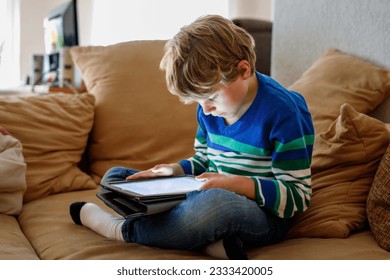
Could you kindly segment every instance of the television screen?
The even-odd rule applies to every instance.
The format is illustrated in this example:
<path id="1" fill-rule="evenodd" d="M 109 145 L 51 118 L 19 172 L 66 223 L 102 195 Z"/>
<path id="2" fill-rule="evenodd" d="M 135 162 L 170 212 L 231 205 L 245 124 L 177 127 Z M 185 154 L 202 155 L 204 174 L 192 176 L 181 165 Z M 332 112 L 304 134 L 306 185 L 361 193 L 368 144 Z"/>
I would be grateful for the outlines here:
<path id="1" fill-rule="evenodd" d="M 50 11 L 46 18 L 44 19 L 45 41 L 45 50 L 47 54 L 58 52 L 64 47 L 68 47 L 78 45 L 78 33 L 77 10 L 77 5 L 76 0 L 72 0 L 64 3 L 61 5 Z"/>

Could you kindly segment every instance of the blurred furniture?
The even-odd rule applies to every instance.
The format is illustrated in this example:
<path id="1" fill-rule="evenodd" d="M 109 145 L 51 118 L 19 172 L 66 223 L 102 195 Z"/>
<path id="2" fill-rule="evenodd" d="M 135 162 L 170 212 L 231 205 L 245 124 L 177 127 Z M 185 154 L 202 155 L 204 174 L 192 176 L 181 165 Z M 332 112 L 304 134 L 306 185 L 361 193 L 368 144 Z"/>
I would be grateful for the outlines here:
<path id="1" fill-rule="evenodd" d="M 235 24 L 245 29 L 252 35 L 254 39 L 256 44 L 255 49 L 257 59 L 256 64 L 256 69 L 263 74 L 270 75 L 271 67 L 271 59 L 272 37 L 272 22 L 263 20 L 253 19 L 236 18 L 232 20 Z"/>

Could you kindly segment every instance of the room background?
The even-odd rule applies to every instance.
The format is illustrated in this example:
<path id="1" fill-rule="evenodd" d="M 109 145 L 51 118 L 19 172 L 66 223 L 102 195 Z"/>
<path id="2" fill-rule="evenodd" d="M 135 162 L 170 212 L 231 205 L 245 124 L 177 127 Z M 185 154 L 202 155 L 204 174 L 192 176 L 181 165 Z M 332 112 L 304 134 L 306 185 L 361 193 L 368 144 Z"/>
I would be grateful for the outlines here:
<path id="1" fill-rule="evenodd" d="M 272 0 L 164 0 L 115 0 L 111 1 L 101 0 L 78 0 L 79 41 L 81 45 L 107 45 L 129 40 L 152 39 L 167 39 L 173 36 L 181 26 L 189 23 L 199 16 L 205 14 L 220 14 L 229 18 L 250 18 L 272 20 Z M 13 16 L 12 21 L 8 27 L 11 33 L 7 36 L 12 38 L 12 45 L 9 41 L 3 53 L 2 62 L 0 69 L 0 88 L 12 87 L 24 82 L 32 70 L 32 55 L 44 53 L 44 37 L 43 20 L 50 10 L 67 1 L 65 0 L 0 0 L 8 4 L 7 17 Z"/>

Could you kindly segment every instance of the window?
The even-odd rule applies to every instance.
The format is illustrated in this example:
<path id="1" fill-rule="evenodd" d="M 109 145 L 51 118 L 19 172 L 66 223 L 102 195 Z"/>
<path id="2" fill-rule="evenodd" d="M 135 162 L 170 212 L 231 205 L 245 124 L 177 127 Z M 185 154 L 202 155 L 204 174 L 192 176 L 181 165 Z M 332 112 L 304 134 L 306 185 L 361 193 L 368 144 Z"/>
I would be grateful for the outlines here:
<path id="1" fill-rule="evenodd" d="M 19 35 L 18 7 L 17 6 L 19 2 L 11 0 L 0 0 L 0 88 L 8 88 L 17 86 L 19 83 Z"/>
<path id="2" fill-rule="evenodd" d="M 185 0 L 168 0 L 164 1 L 158 0 L 143 0 L 141 1 L 117 0 L 115 1 L 95 1 L 93 6 L 90 36 L 88 44 L 105 45 L 131 40 L 154 39 L 167 39 L 172 37 L 178 32 L 181 27 L 190 23 L 201 15 L 210 14 L 217 14 L 228 17 L 229 5 L 229 0 L 195 0 L 191 1 Z"/>

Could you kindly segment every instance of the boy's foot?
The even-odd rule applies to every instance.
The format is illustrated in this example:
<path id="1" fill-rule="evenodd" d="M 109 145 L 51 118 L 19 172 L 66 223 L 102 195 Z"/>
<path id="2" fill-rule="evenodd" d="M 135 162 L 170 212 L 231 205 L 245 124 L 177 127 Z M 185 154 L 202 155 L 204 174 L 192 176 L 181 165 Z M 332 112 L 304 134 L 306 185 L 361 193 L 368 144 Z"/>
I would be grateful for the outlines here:
<path id="1" fill-rule="evenodd" d="M 106 212 L 97 205 L 92 203 L 80 202 L 75 202 L 70 205 L 70 214 L 75 224 L 82 225 L 109 239 L 113 240 L 117 240 L 124 241 L 122 233 L 122 226 L 125 220 L 124 218 L 119 218 Z"/>
<path id="2" fill-rule="evenodd" d="M 227 237 L 210 244 L 204 248 L 204 252 L 210 256 L 222 259 L 241 260 L 246 260 L 248 259 L 243 249 L 243 246 L 241 241 L 238 237 L 232 236 L 231 237 Z"/>
<path id="3" fill-rule="evenodd" d="M 223 239 L 223 245 L 225 249 L 226 254 L 230 260 L 248 260 L 248 258 L 243 249 L 243 245 L 240 239 L 234 236 L 233 236 Z"/>
<path id="4" fill-rule="evenodd" d="M 87 203 L 85 202 L 75 202 L 70 205 L 70 214 L 75 224 L 82 225 L 82 223 L 80 219 L 80 214 L 81 208 Z"/>

